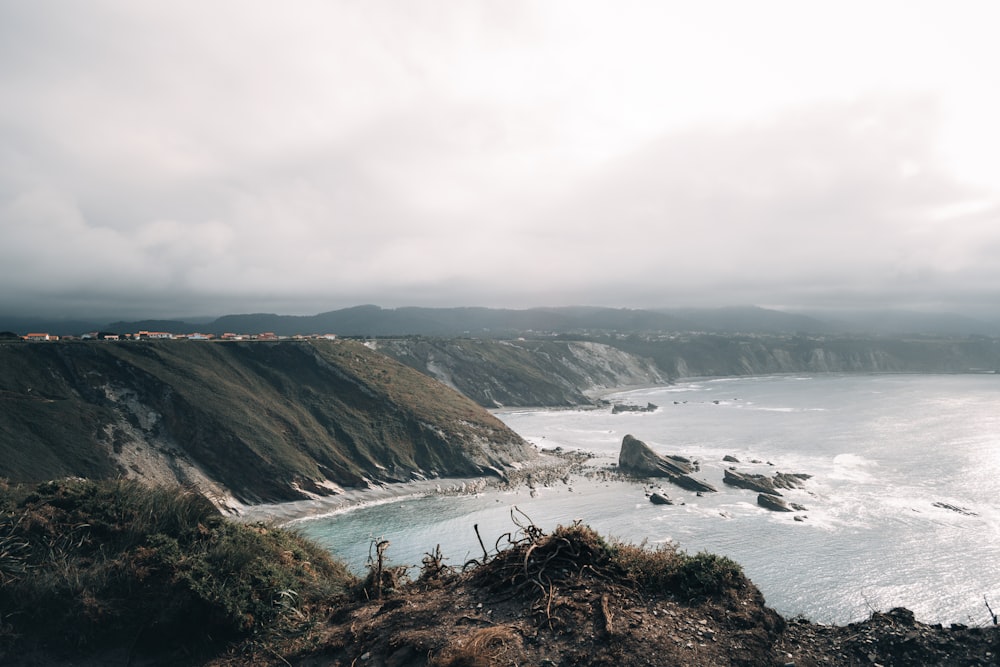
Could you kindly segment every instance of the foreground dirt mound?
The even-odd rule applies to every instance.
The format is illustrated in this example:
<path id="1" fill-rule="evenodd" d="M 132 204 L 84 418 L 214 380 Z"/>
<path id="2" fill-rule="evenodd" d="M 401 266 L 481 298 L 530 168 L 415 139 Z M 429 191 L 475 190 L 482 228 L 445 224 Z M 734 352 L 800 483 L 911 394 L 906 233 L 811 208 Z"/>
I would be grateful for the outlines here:
<path id="1" fill-rule="evenodd" d="M 998 633 L 996 627 L 979 628 L 928 626 L 917 622 L 905 608 L 874 615 L 868 621 L 841 627 L 816 625 L 799 619 L 788 623 L 765 605 L 762 595 L 731 560 L 707 554 L 689 556 L 669 546 L 651 550 L 631 545 L 609 544 L 586 526 L 561 527 L 549 536 L 530 524 L 498 541 L 495 555 L 486 555 L 459 568 L 445 567 L 438 553 L 427 555 L 418 581 L 399 584 L 400 569 L 375 565 L 365 588 L 370 599 L 343 606 L 305 642 L 297 641 L 214 663 L 220 665 L 256 663 L 324 667 L 452 667 L 605 665 L 619 667 L 658 665 L 743 666 L 893 665 L 898 666 L 997 664 Z"/>
<path id="2" fill-rule="evenodd" d="M 468 564 L 464 571 L 444 568 L 438 558 L 429 554 L 419 580 L 387 593 L 392 577 L 380 579 L 385 597 L 342 607 L 313 647 L 283 658 L 296 665 L 442 666 L 517 665 L 774 665 L 772 648 L 784 624 L 777 614 L 764 606 L 760 592 L 727 560 L 708 556 L 708 568 L 684 567 L 704 557 L 687 557 L 672 550 L 650 551 L 627 545 L 610 545 L 588 528 L 578 525 L 545 535 L 531 526 L 518 540 L 505 535 L 510 544 L 496 556 Z"/>

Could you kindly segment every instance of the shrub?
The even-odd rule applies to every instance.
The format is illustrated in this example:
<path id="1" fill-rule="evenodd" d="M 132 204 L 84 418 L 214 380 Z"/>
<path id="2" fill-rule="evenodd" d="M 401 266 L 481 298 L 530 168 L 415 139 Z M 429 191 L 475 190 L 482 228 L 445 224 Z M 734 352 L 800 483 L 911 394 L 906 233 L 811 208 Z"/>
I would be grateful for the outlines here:
<path id="1" fill-rule="evenodd" d="M 226 520 L 208 500 L 196 492 L 179 488 L 150 488 L 131 481 L 96 482 L 72 479 L 38 485 L 34 490 L 0 489 L 0 577 L 0 605 L 15 633 L 40 641 L 53 641 L 67 649 L 135 641 L 141 636 L 145 645 L 175 640 L 179 635 L 190 641 L 226 640 L 307 619 L 309 607 L 332 596 L 343 594 L 356 583 L 344 566 L 332 560 L 327 553 L 290 531 L 259 525 L 244 525 Z"/>
<path id="2" fill-rule="evenodd" d="M 616 543 L 613 547 L 613 560 L 623 568 L 639 587 L 649 593 L 669 593 L 687 601 L 710 597 L 716 597 L 743 587 L 747 581 L 739 564 L 729 558 L 704 552 L 692 556 L 680 551 L 673 544 L 661 545 L 651 550 L 642 545 Z"/>

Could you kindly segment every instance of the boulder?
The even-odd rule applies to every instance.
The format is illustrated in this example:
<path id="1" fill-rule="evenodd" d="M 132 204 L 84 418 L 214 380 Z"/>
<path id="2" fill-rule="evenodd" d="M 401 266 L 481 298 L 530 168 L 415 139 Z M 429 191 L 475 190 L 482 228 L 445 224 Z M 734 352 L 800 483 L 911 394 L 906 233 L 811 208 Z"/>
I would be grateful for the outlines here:
<path id="1" fill-rule="evenodd" d="M 786 502 L 785 500 L 774 495 L 765 493 L 759 493 L 757 500 L 758 505 L 772 511 L 786 512 L 801 511 L 806 511 L 807 508 L 799 504 Z"/>
<path id="2" fill-rule="evenodd" d="M 685 489 L 696 491 L 717 491 L 714 487 L 706 482 L 690 477 L 689 473 L 693 472 L 694 467 L 690 461 L 682 457 L 662 456 L 654 452 L 643 442 L 627 434 L 623 439 L 619 457 L 619 468 L 623 471 L 637 476 L 665 478 Z"/>
<path id="3" fill-rule="evenodd" d="M 759 493 L 757 500 L 757 504 L 762 507 L 771 511 L 786 512 L 790 512 L 794 511 L 792 507 L 787 504 L 784 500 L 776 496 L 766 493 Z"/>
<path id="4" fill-rule="evenodd" d="M 654 504 L 661 505 L 674 505 L 673 500 L 671 499 L 665 494 L 657 492 L 653 492 L 649 497 L 650 502 Z"/>

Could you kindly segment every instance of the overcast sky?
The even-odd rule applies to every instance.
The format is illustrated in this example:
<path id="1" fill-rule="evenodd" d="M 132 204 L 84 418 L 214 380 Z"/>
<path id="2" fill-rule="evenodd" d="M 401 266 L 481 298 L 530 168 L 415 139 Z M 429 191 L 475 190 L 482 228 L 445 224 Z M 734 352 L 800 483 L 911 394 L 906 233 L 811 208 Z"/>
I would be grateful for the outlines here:
<path id="1" fill-rule="evenodd" d="M 994 316 L 1000 301 L 1000 5 L 993 0 L 921 2 L 758 0 L 660 2 L 363 0 L 101 2 L 0 0 L 0 313 L 164 317 L 250 312 L 310 314 L 357 304 L 526 307 L 543 305 L 844 307 L 931 308 Z"/>

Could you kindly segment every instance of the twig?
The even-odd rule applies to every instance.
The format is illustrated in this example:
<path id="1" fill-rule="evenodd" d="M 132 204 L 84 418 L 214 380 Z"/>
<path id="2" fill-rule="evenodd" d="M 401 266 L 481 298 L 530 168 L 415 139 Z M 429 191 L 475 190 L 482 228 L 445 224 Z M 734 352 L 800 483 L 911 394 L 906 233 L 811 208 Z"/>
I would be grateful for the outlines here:
<path id="1" fill-rule="evenodd" d="M 483 561 L 484 565 L 488 559 L 488 553 L 485 547 L 481 536 L 479 531 L 478 524 L 474 524 L 474 530 L 480 545 L 483 551 L 484 556 Z"/>

